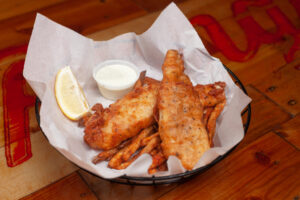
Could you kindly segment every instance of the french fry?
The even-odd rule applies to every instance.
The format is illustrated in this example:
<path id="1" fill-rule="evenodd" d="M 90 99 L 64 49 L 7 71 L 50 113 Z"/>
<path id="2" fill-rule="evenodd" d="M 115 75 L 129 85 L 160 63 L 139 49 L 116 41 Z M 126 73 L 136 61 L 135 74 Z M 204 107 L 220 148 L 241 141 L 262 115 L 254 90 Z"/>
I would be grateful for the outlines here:
<path id="1" fill-rule="evenodd" d="M 123 163 L 119 163 L 115 162 L 110 165 L 110 164 L 112 160 L 109 162 L 109 167 L 120 170 L 120 169 L 124 169 L 126 168 L 140 156 L 145 153 L 149 153 L 154 149 L 160 144 L 160 139 L 159 137 L 155 137 L 150 140 L 148 144 L 138 153 L 129 160 Z M 115 156 L 112 158 L 113 159 Z"/>
<path id="2" fill-rule="evenodd" d="M 163 163 L 159 166 L 155 168 L 151 168 L 151 170 L 149 167 L 148 172 L 150 174 L 155 174 L 156 172 L 163 171 L 167 171 L 168 170 L 167 163 L 168 162 L 165 162 Z"/>
<path id="3" fill-rule="evenodd" d="M 122 156 L 122 160 L 125 161 L 129 160 L 132 155 L 139 149 L 141 145 L 141 141 L 149 135 L 154 131 L 154 127 L 153 126 L 149 126 L 151 127 L 146 128 L 139 133 L 132 141 L 130 145 L 125 149 Z"/>
<path id="4" fill-rule="evenodd" d="M 152 126 L 145 129 L 138 135 L 132 140 L 131 144 L 128 145 L 115 154 L 111 159 L 108 164 L 109 167 L 112 168 L 116 169 L 120 167 L 121 163 L 128 160 L 137 149 L 139 148 L 140 142 L 136 142 L 139 141 L 140 141 L 149 134 L 153 131 L 153 126 Z M 127 160 L 123 159 L 125 158 L 127 158 Z M 133 149 L 136 149 L 134 152 Z M 124 158 L 123 157 L 124 155 Z"/>
<path id="5" fill-rule="evenodd" d="M 145 138 L 141 141 L 141 146 L 146 146 L 149 142 L 151 140 L 155 137 L 159 137 L 159 133 L 157 133 L 159 132 L 155 133 Z"/>
<path id="6" fill-rule="evenodd" d="M 153 137 L 145 147 L 141 150 L 139 154 L 141 155 L 145 153 L 149 153 L 160 144 L 160 137 Z"/>
<path id="7" fill-rule="evenodd" d="M 203 121 L 205 128 L 207 125 L 207 123 L 209 118 L 211 114 L 214 109 L 213 107 L 205 107 L 203 113 Z"/>
<path id="8" fill-rule="evenodd" d="M 216 105 L 211 114 L 209 117 L 207 124 L 207 130 L 209 138 L 210 145 L 212 148 L 213 144 L 213 139 L 215 132 L 216 125 L 216 121 L 218 117 L 222 111 L 226 103 L 226 100 L 224 100 L 224 101 Z"/>
<path id="9" fill-rule="evenodd" d="M 159 165 L 157 169 L 160 171 L 167 171 L 168 169 L 167 162 L 162 163 L 160 166 Z"/>
<path id="10" fill-rule="evenodd" d="M 112 157 L 113 156 L 121 149 L 127 146 L 131 141 L 131 139 L 130 139 L 128 140 L 127 140 L 120 144 L 119 146 L 109 150 L 100 152 L 98 155 L 93 158 L 92 162 L 95 164 L 102 161 L 107 161 L 111 159 Z"/>
<path id="11" fill-rule="evenodd" d="M 146 69 L 145 71 L 142 71 L 139 76 L 139 77 L 134 86 L 134 88 L 141 87 L 144 83 L 146 73 Z"/>
<path id="12" fill-rule="evenodd" d="M 155 169 L 166 161 L 166 159 L 162 152 L 163 151 L 159 151 L 156 155 L 152 156 L 152 163 L 148 170 L 148 173 L 151 174 L 155 173 L 157 171 L 153 169 Z"/>
<path id="13" fill-rule="evenodd" d="M 117 169 L 119 165 L 120 166 L 122 162 L 122 156 L 124 152 L 126 147 L 122 149 L 117 152 L 111 159 L 108 164 L 109 167 L 112 168 Z"/>
<path id="14" fill-rule="evenodd" d="M 149 168 L 148 171 L 149 174 L 154 174 L 159 171 L 158 168 Z"/>
<path id="15" fill-rule="evenodd" d="M 152 150 L 149 154 L 152 156 L 156 155 L 159 151 L 158 148 L 156 148 Z"/>
<path id="16" fill-rule="evenodd" d="M 100 153 L 96 156 L 93 158 L 92 162 L 95 164 L 99 163 L 97 162 L 105 161 L 109 160 L 112 156 L 116 154 L 119 150 L 118 148 L 115 148 L 110 150 L 104 151 Z"/>

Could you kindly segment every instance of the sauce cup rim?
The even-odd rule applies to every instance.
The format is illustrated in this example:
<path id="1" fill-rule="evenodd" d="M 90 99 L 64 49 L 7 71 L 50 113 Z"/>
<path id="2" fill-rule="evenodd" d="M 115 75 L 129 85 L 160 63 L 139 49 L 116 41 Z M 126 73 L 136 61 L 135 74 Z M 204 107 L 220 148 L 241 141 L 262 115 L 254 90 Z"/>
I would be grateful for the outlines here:
<path id="1" fill-rule="evenodd" d="M 108 90 L 118 91 L 119 90 L 123 90 L 127 89 L 131 87 L 135 84 L 138 79 L 138 69 L 135 64 L 132 63 L 126 60 L 114 59 L 110 59 L 112 60 L 107 60 L 96 65 L 93 70 L 93 77 L 94 79 L 100 87 L 102 87 Z M 99 70 L 104 67 L 109 65 L 113 65 L 114 64 L 118 64 L 125 65 L 129 67 L 134 70 L 136 74 L 136 78 L 126 84 L 123 85 L 119 87 L 120 86 L 113 86 L 105 84 L 99 80 L 97 80 L 96 75 L 98 71 Z"/>

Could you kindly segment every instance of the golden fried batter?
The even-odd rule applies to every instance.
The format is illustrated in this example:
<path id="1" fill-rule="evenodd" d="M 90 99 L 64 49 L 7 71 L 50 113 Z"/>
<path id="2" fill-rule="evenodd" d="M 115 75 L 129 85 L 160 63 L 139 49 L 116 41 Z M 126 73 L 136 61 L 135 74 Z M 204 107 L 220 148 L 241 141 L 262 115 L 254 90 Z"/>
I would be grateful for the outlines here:
<path id="1" fill-rule="evenodd" d="M 159 85 L 159 82 L 153 79 L 146 77 L 143 84 L 139 84 L 132 91 L 122 98 L 105 109 L 102 108 L 101 104 L 98 104 L 98 108 L 94 114 L 90 116 L 87 122 L 85 122 L 84 139 L 87 144 L 91 147 L 97 149 L 109 150 L 117 146 L 123 141 L 136 135 L 143 129 L 146 128 L 155 123 L 154 114 L 156 113 L 157 97 Z"/>
<path id="2" fill-rule="evenodd" d="M 214 82 L 216 83 L 205 85 L 197 85 L 196 84 L 195 89 L 198 93 L 200 98 L 200 100 L 204 108 L 204 113 L 203 120 L 204 124 L 206 127 L 208 134 L 211 147 L 213 146 L 213 139 L 215 132 L 216 125 L 216 121 L 218 117 L 221 113 L 223 109 L 226 104 L 225 88 L 226 84 L 225 82 Z"/>
<path id="3" fill-rule="evenodd" d="M 184 74 L 184 67 L 182 58 L 176 50 L 169 50 L 166 55 L 164 63 L 162 67 L 163 73 L 163 79 L 159 91 L 158 97 L 159 119 L 159 132 L 162 142 L 162 147 L 164 155 L 167 157 L 171 155 L 177 156 L 181 160 L 182 166 L 191 171 L 195 165 L 206 150 L 210 147 L 207 133 L 202 121 L 203 115 L 203 108 L 198 94 L 194 88 L 188 76 Z"/>
<path id="4" fill-rule="evenodd" d="M 222 102 L 225 100 L 226 100 L 225 92 L 224 91 L 226 84 L 225 82 L 216 82 L 212 84 L 202 85 L 199 84 L 195 86 L 195 89 L 198 93 L 200 98 L 201 104 L 202 102 L 203 107 L 211 107 L 217 105 L 217 104 Z"/>

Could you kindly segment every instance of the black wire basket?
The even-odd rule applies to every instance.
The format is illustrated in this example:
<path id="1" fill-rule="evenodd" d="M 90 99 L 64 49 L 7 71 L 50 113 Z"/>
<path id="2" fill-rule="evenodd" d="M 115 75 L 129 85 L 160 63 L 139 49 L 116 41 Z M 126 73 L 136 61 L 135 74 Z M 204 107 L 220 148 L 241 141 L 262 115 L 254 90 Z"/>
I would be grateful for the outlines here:
<path id="1" fill-rule="evenodd" d="M 118 183 L 122 184 L 135 185 L 154 185 L 167 184 L 186 181 L 193 177 L 193 176 L 201 173 L 205 171 L 211 167 L 224 158 L 235 149 L 238 144 L 232 148 L 227 152 L 223 155 L 219 156 L 209 164 L 205 166 L 189 171 L 182 173 L 166 176 L 157 176 L 157 177 L 154 175 L 150 177 L 136 177 L 124 175 L 120 177 L 112 179 L 105 179 L 107 180 Z M 251 114 L 251 106 L 252 105 L 248 104 L 241 114 L 243 117 L 244 135 L 247 131 L 250 124 Z M 224 65 L 224 67 L 228 72 L 231 76 L 235 83 L 236 84 L 242 89 L 245 94 L 248 94 L 243 84 L 242 83 L 234 73 L 228 68 Z M 37 97 L 35 104 L 35 111 L 37 120 L 39 125 L 40 125 L 40 120 L 39 109 L 40 101 Z"/>

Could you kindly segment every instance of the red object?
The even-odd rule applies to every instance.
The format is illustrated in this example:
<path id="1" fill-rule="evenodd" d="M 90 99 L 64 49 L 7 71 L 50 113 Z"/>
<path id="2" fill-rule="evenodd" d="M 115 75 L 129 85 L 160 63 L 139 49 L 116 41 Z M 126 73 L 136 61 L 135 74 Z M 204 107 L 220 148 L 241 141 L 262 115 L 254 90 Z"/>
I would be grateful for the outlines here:
<path id="1" fill-rule="evenodd" d="M 5 72 L 3 76 L 2 82 L 3 100 L 3 116 L 4 124 L 5 146 L 5 154 L 8 166 L 13 167 L 27 160 L 32 156 L 30 140 L 29 120 L 29 116 L 28 111 L 29 107 L 34 105 L 35 100 L 35 96 L 28 96 L 24 94 L 25 79 L 23 78 L 22 71 L 23 73 L 24 60 L 19 60 L 8 67 Z M 7 50 L 0 52 L 0 59 L 5 57 L 11 55 L 26 53 L 27 46 L 22 46 L 20 47 L 7 49 Z"/>
<path id="2" fill-rule="evenodd" d="M 275 43 L 283 40 L 283 35 L 291 35 L 294 39 L 294 43 L 287 53 L 284 55 L 287 62 L 291 62 L 294 58 L 296 52 L 300 50 L 300 31 L 296 29 L 287 17 L 281 11 L 277 6 L 269 8 L 265 10 L 276 25 L 277 29 L 276 33 L 271 33 L 265 30 L 257 23 L 253 17 L 248 15 L 237 20 L 237 22 L 245 33 L 248 44 L 247 48 L 244 50 L 240 50 L 235 44 L 219 23 L 212 17 L 208 15 L 198 15 L 190 19 L 190 22 L 194 25 L 202 26 L 207 32 L 213 42 L 213 45 L 225 56 L 230 60 L 240 62 L 244 62 L 252 58 L 257 52 L 261 45 Z M 252 1 L 248 0 L 237 0 L 232 5 L 233 16 L 237 16 L 247 11 L 250 6 L 261 7 L 272 3 L 272 0 L 256 0 Z M 290 0 L 291 4 L 294 6 L 298 13 L 300 13 L 300 0 Z"/>

